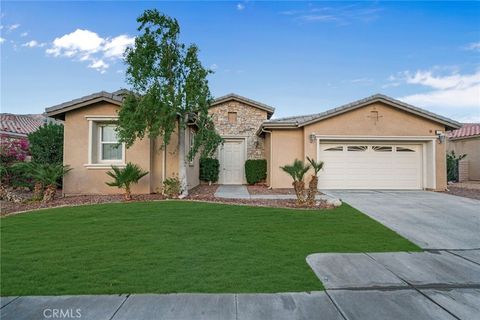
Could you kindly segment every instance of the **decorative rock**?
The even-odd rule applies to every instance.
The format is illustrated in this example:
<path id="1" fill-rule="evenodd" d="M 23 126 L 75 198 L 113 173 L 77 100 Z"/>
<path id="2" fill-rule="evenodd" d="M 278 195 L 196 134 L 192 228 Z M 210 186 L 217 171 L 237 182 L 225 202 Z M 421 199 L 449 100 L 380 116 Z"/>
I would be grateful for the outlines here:
<path id="1" fill-rule="evenodd" d="M 338 207 L 342 205 L 342 203 L 340 199 L 328 199 L 327 202 L 327 204 L 332 205 L 334 207 Z"/>

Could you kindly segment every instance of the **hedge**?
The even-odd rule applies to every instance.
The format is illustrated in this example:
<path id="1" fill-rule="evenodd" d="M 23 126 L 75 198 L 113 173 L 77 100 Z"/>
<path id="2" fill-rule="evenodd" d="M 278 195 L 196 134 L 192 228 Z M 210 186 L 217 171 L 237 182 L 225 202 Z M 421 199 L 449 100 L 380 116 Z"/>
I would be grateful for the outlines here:
<path id="1" fill-rule="evenodd" d="M 248 184 L 254 184 L 265 180 L 267 175 L 267 163 L 265 159 L 260 159 L 254 160 L 250 159 L 245 162 L 245 169 L 246 179 Z"/>
<path id="2" fill-rule="evenodd" d="M 217 182 L 219 178 L 219 162 L 217 159 L 213 158 L 201 158 L 200 161 L 200 180 L 210 182 Z"/>

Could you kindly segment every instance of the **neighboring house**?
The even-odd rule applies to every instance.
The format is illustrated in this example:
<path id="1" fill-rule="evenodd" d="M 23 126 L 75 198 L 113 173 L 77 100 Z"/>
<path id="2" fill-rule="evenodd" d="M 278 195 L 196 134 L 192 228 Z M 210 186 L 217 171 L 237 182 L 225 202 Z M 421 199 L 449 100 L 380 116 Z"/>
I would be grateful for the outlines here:
<path id="1" fill-rule="evenodd" d="M 324 161 L 325 165 L 319 176 L 319 188 L 360 189 L 425 189 L 444 190 L 446 185 L 445 144 L 442 139 L 445 131 L 460 128 L 460 123 L 382 95 L 376 95 L 318 114 L 278 119 L 271 119 L 275 108 L 235 94 L 231 94 L 215 99 L 210 110 L 216 129 L 225 140 L 217 155 L 221 165 L 220 184 L 245 184 L 244 163 L 246 159 L 267 159 L 267 184 L 274 188 L 291 187 L 291 178 L 279 168 L 307 156 Z M 105 173 L 113 165 L 121 166 L 128 162 L 134 162 L 150 172 L 133 191 L 138 193 L 160 192 L 163 179 L 178 174 L 178 135 L 173 135 L 169 145 L 162 149 L 161 138 L 151 141 L 147 139 L 137 141 L 131 148 L 118 147 L 114 129 L 124 90 L 112 93 L 100 92 L 46 109 L 47 115 L 65 121 L 65 139 L 64 162 L 74 168 L 64 180 L 64 194 L 115 193 L 119 191 L 104 185 L 108 178 Z M 198 184 L 198 157 L 189 164 L 187 171 L 188 187 L 192 188 Z M 195 127 L 191 126 L 186 133 L 186 149 L 194 138 Z"/>
<path id="2" fill-rule="evenodd" d="M 46 122 L 46 118 L 41 115 L 20 115 L 5 113 L 0 113 L 0 135 L 4 138 L 14 138 L 18 139 L 27 137 L 27 135 L 35 131 Z"/>
<path id="3" fill-rule="evenodd" d="M 457 155 L 466 154 L 465 160 L 468 164 L 468 180 L 480 180 L 480 123 L 464 123 L 461 128 L 447 132 L 447 152 L 454 151 Z"/>

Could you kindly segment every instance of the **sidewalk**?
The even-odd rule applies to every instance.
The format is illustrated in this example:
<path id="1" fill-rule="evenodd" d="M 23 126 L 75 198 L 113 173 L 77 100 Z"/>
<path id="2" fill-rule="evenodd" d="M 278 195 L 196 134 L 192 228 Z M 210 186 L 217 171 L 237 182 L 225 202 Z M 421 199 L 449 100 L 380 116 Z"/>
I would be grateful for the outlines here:
<path id="1" fill-rule="evenodd" d="M 288 195 L 282 194 L 274 195 L 276 194 L 270 195 L 250 195 L 246 186 L 244 185 L 220 185 L 214 195 L 214 196 L 218 198 L 241 199 L 260 199 L 283 200 L 296 199 L 296 195 Z M 324 194 L 318 195 L 316 197 L 317 200 L 333 200 L 338 199 L 330 195 Z"/>

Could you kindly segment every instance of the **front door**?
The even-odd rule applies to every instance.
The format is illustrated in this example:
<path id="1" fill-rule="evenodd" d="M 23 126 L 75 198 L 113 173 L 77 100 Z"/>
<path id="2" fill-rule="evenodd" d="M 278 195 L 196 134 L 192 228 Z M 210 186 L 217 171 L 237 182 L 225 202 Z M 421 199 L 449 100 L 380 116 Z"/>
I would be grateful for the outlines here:
<path id="1" fill-rule="evenodd" d="M 220 166 L 220 184 L 243 184 L 244 178 L 245 149 L 245 143 L 243 139 L 241 140 L 226 140 L 220 150 L 219 156 Z"/>

